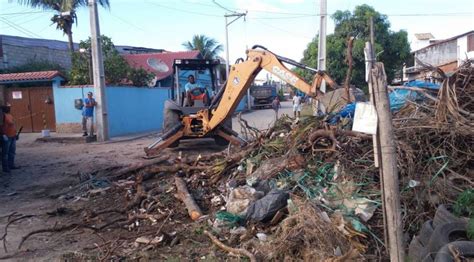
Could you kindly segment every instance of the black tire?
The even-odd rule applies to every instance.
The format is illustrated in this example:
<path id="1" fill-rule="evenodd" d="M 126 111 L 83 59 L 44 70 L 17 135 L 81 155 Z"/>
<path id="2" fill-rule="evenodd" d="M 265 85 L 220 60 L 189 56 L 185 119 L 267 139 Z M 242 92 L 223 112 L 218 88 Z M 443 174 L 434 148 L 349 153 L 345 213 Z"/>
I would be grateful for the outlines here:
<path id="1" fill-rule="evenodd" d="M 428 245 L 428 249 L 430 253 L 435 254 L 440 248 L 449 243 L 453 241 L 460 240 L 458 239 L 454 239 L 455 237 L 459 237 L 467 239 L 467 223 L 459 222 L 453 222 L 451 223 L 446 223 L 436 227 L 431 237 Z"/>
<path id="2" fill-rule="evenodd" d="M 422 244 L 417 236 L 415 236 L 410 243 L 408 253 L 408 261 L 421 261 L 428 262 L 432 261 L 431 257 L 428 255 L 428 251 L 426 247 Z"/>
<path id="3" fill-rule="evenodd" d="M 180 121 L 180 117 L 178 112 L 177 111 L 165 108 L 163 114 L 164 114 L 163 125 L 163 132 L 166 132 L 177 125 Z M 168 147 L 173 148 L 180 146 L 179 145 L 179 140 L 177 140 Z"/>
<path id="4" fill-rule="evenodd" d="M 433 222 L 432 220 L 427 220 L 422 226 L 420 230 L 418 238 L 419 238 L 419 241 L 424 245 L 422 246 L 427 246 L 433 233 L 434 229 Z"/>
<path id="5" fill-rule="evenodd" d="M 443 224 L 447 223 L 458 222 L 462 221 L 461 219 L 457 217 L 450 211 L 451 207 L 443 204 L 438 206 L 437 210 L 433 219 L 433 225 L 435 228 Z"/>
<path id="6" fill-rule="evenodd" d="M 474 241 L 456 241 L 447 244 L 442 247 L 437 253 L 434 261 L 437 262 L 454 262 L 455 260 L 450 250 L 450 246 L 459 252 L 459 256 L 461 256 L 464 258 L 474 258 Z"/>

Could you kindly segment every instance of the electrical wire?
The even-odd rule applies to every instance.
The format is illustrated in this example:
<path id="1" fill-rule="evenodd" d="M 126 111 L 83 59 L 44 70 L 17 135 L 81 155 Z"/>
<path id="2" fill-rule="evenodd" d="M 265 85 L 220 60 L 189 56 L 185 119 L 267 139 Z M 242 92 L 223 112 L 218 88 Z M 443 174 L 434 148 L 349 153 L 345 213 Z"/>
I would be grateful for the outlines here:
<path id="1" fill-rule="evenodd" d="M 10 21 L 5 18 L 0 17 L 0 20 L 9 25 L 18 31 L 21 32 L 26 35 L 30 37 L 33 37 L 42 38 L 41 36 L 24 28 L 23 27 L 16 24 Z"/>
<path id="2" fill-rule="evenodd" d="M 223 9 L 229 12 L 233 13 L 237 13 L 236 11 L 232 10 L 228 9 L 230 8 L 225 7 L 220 4 L 215 0 L 213 0 L 213 3 Z"/>
<path id="3" fill-rule="evenodd" d="M 258 20 L 255 20 L 259 23 L 263 25 L 285 33 L 288 34 L 301 38 L 308 39 L 312 40 L 313 38 L 296 34 L 293 32 L 286 30 L 280 28 L 263 22 Z"/>
<path id="4" fill-rule="evenodd" d="M 172 10 L 183 12 L 185 13 L 197 15 L 211 17 L 223 17 L 219 15 L 215 15 L 204 13 L 196 12 L 182 9 L 171 7 L 156 3 L 148 1 L 145 1 L 149 4 L 155 5 L 161 7 Z"/>
<path id="5" fill-rule="evenodd" d="M 31 19 L 25 21 L 17 22 L 16 25 L 21 25 L 37 20 L 41 18 L 45 18 L 44 17 L 41 13 L 40 15 L 35 16 Z M 12 27 L 10 26 L 6 27 L 4 27 L 0 28 L 0 29 L 4 29 Z M 13 21 L 9 20 L 10 22 L 14 23 Z"/>
<path id="6" fill-rule="evenodd" d="M 40 13 L 46 13 L 46 11 L 30 11 L 28 12 L 22 12 L 6 13 L 0 14 L 0 16 L 4 16 L 17 15 L 29 14 Z"/>
<path id="7" fill-rule="evenodd" d="M 146 30 L 126 20 L 118 16 L 114 15 L 111 12 L 110 14 L 111 16 L 126 24 L 127 24 L 132 27 L 144 32 L 148 32 Z"/>

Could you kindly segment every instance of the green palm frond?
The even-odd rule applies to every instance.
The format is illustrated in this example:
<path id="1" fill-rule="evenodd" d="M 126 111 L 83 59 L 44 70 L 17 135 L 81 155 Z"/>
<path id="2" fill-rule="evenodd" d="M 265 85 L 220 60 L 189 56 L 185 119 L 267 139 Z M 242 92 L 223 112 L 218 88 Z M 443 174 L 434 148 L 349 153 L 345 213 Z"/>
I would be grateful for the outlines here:
<path id="1" fill-rule="evenodd" d="M 198 50 L 203 58 L 207 59 L 211 59 L 216 57 L 223 49 L 223 46 L 216 41 L 215 39 L 208 37 L 204 35 L 194 35 L 191 41 L 184 42 L 182 45 L 188 50 Z"/>

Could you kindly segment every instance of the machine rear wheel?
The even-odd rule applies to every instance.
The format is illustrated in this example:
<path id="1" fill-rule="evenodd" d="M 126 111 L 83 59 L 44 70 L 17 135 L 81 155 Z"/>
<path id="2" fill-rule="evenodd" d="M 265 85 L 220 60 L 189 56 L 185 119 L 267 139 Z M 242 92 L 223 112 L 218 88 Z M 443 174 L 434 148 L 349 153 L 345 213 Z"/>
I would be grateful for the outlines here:
<path id="1" fill-rule="evenodd" d="M 180 119 L 179 115 L 177 111 L 165 108 L 164 111 L 163 130 L 163 132 L 166 132 L 175 126 L 179 124 L 180 120 Z M 176 141 L 169 146 L 171 148 L 178 147 L 179 145 L 179 141 L 180 140 Z"/>

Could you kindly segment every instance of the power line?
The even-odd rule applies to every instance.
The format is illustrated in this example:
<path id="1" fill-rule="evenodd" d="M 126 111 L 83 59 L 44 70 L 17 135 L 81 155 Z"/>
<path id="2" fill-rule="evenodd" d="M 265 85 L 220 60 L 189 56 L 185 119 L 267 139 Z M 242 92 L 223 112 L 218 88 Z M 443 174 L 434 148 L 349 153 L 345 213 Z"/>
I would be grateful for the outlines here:
<path id="1" fill-rule="evenodd" d="M 26 21 L 22 21 L 22 22 L 15 24 L 19 26 L 20 25 L 25 24 L 38 19 L 43 17 L 43 15 L 38 15 L 40 16 L 37 16 L 33 18 Z M 5 29 L 10 28 L 13 26 L 9 26 L 5 27 L 1 27 L 0 29 Z M 10 21 L 10 22 L 14 23 L 11 21 Z"/>
<path id="2" fill-rule="evenodd" d="M 220 4 L 215 0 L 213 0 L 213 3 L 223 9 L 229 12 L 233 13 L 237 13 L 236 11 L 232 10 L 228 9 L 230 8 L 225 7 Z"/>
<path id="3" fill-rule="evenodd" d="M 45 11 L 30 11 L 28 12 L 22 12 L 6 13 L 0 14 L 0 16 L 4 16 L 17 15 L 29 14 L 40 13 L 48 13 Z"/>
<path id="4" fill-rule="evenodd" d="M 19 31 L 26 35 L 30 37 L 34 37 L 41 38 L 41 36 L 22 27 L 10 21 L 5 18 L 0 17 L 0 21 L 1 20 L 5 23 L 9 25 L 18 31 Z"/>
<path id="5" fill-rule="evenodd" d="M 300 38 L 310 39 L 312 40 L 313 38 L 296 34 L 294 32 L 283 29 L 280 28 L 257 20 L 257 22 L 263 25 L 280 31 Z"/>
<path id="6" fill-rule="evenodd" d="M 117 19 L 126 24 L 130 25 L 130 26 L 135 28 L 144 32 L 148 32 L 147 31 L 140 27 L 139 27 L 136 25 L 118 16 L 116 16 L 111 13 L 110 14 L 111 16 Z"/>
<path id="7" fill-rule="evenodd" d="M 147 1 L 146 1 L 147 3 L 158 6 L 168 9 L 182 12 L 190 14 L 198 15 L 202 16 L 213 17 L 220 17 L 222 16 L 197 12 L 186 10 L 181 9 L 167 6 L 160 4 L 155 3 Z"/>

